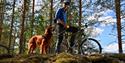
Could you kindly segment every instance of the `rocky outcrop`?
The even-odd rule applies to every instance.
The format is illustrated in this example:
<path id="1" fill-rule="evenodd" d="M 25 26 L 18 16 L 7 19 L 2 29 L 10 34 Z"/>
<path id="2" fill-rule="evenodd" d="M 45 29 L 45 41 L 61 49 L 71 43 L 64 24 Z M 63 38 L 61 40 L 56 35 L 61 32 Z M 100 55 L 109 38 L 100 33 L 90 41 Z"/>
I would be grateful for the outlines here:
<path id="1" fill-rule="evenodd" d="M 125 54 L 99 54 L 85 55 L 78 55 L 77 53 L 77 55 L 66 53 L 62 53 L 58 54 L 53 54 L 41 55 L 37 54 L 29 55 L 23 55 L 25 54 L 21 55 L 10 55 L 8 54 L 0 55 L 0 63 L 125 63 Z"/>

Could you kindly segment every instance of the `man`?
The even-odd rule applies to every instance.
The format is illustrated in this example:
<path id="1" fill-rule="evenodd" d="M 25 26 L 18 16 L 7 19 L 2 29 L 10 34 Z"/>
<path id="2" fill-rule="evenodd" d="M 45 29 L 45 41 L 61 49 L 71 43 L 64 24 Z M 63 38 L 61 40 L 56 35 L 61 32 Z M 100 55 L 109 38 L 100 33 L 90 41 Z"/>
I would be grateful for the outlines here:
<path id="1" fill-rule="evenodd" d="M 58 10 L 56 15 L 57 25 L 58 31 L 57 29 L 58 35 L 58 39 L 56 45 L 56 53 L 60 53 L 60 46 L 62 42 L 63 38 L 63 34 L 65 30 L 70 31 L 74 33 L 75 32 L 77 32 L 76 30 L 77 30 L 76 28 L 75 31 L 73 30 L 75 29 L 72 27 L 70 28 L 73 28 L 73 29 L 69 29 L 70 27 L 69 27 L 67 28 L 66 22 L 67 18 L 66 11 L 67 11 L 69 6 L 70 6 L 70 3 L 69 2 L 65 2 L 63 8 L 61 8 Z M 69 45 L 72 47 L 74 43 L 73 41 L 75 40 L 70 40 L 71 44 Z M 71 37 L 71 39 L 75 39 L 75 37 L 73 34 L 74 37 Z"/>

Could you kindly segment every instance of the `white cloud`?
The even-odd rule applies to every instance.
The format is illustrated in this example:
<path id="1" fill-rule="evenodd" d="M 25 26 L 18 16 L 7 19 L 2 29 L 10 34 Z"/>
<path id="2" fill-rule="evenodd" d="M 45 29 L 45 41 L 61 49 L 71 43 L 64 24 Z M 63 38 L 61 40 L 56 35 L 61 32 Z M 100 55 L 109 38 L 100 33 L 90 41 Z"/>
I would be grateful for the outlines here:
<path id="1" fill-rule="evenodd" d="M 91 17 L 86 18 L 91 21 L 91 20 L 95 20 L 96 18 L 93 16 L 89 16 Z"/>
<path id="2" fill-rule="evenodd" d="M 105 17 L 101 17 L 97 20 L 100 21 L 106 24 L 114 24 L 112 23 L 116 22 L 116 18 L 115 20 L 112 16 L 103 16 Z"/>
<path id="3" fill-rule="evenodd" d="M 98 21 L 102 23 L 101 25 L 104 27 L 105 26 L 108 24 L 109 25 L 114 25 L 116 22 L 116 18 L 114 18 L 115 14 L 115 12 L 111 10 L 105 10 L 107 11 L 98 12 L 100 13 L 95 13 L 94 15 L 87 18 L 89 21 L 97 21 L 98 18 Z"/>
<path id="4" fill-rule="evenodd" d="M 118 43 L 113 43 L 109 45 L 104 47 L 103 52 L 106 53 L 118 53 Z M 123 52 L 125 52 L 125 44 L 121 45 L 123 46 Z"/>
<path id="5" fill-rule="evenodd" d="M 96 37 L 104 31 L 104 29 L 93 27 L 89 26 L 85 31 L 85 33 L 93 37 Z"/>
<path id="6" fill-rule="evenodd" d="M 94 28 L 92 31 L 92 36 L 96 37 L 97 36 L 103 32 L 104 30 L 105 29 L 98 28 Z"/>
<path id="7" fill-rule="evenodd" d="M 103 23 L 100 24 L 101 27 L 105 27 L 106 25 Z"/>

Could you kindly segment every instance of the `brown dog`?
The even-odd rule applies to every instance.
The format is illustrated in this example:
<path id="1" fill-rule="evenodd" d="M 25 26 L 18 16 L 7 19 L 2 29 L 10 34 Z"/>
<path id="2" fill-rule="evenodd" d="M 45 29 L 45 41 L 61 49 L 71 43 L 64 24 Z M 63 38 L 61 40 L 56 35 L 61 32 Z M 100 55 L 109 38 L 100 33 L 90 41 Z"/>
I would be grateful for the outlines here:
<path id="1" fill-rule="evenodd" d="M 44 35 L 37 35 L 33 36 L 29 39 L 28 46 L 28 54 L 32 54 L 35 49 L 37 46 L 38 45 L 40 50 L 40 54 L 46 54 L 47 53 L 47 49 L 49 46 L 52 35 L 52 33 L 53 27 L 51 25 L 49 26 L 45 29 L 45 31 Z"/>

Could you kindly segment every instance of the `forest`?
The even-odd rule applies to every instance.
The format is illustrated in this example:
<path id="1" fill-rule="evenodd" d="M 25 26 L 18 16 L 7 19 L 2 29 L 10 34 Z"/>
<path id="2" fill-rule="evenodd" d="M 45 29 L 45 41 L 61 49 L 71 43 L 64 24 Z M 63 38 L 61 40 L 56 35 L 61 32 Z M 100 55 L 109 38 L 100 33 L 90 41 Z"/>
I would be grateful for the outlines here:
<path id="1" fill-rule="evenodd" d="M 15 54 L 26 54 L 27 50 L 27 43 L 30 37 L 34 35 L 41 35 L 43 34 L 46 27 L 47 26 L 51 24 L 52 25 L 54 24 L 54 20 L 56 12 L 63 4 L 63 2 L 66 0 L 0 0 L 0 54 L 4 53 Z M 114 42 L 118 42 L 119 48 L 119 53 L 123 53 L 122 47 L 122 43 L 125 43 L 125 5 L 125 1 L 123 0 L 67 0 L 65 1 L 69 1 L 71 4 L 69 9 L 67 13 L 68 17 L 69 16 L 71 17 L 66 20 L 68 21 L 67 23 L 71 25 L 81 27 L 86 23 L 91 27 L 91 30 L 88 31 L 95 31 L 94 30 L 93 28 L 100 26 L 102 24 L 108 25 L 112 25 L 112 30 L 118 33 L 114 34 L 111 34 L 116 37 L 117 37 L 117 41 Z M 101 18 L 107 10 L 110 10 L 116 13 L 115 16 L 107 18 L 108 19 L 103 20 L 99 20 L 100 16 Z M 116 19 L 116 21 L 109 21 L 114 18 Z M 91 34 L 92 32 L 89 33 L 90 37 L 97 37 L 95 36 L 91 36 Z"/>

